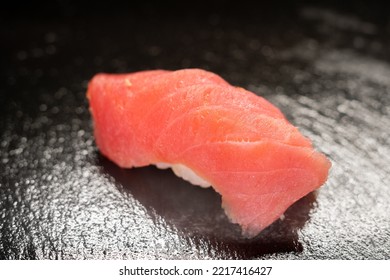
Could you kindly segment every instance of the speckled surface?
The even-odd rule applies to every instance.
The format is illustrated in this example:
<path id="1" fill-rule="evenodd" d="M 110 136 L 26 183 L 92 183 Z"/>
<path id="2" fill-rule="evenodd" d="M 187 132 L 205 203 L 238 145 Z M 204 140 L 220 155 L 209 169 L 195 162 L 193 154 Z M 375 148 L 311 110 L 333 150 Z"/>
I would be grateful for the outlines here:
<path id="1" fill-rule="evenodd" d="M 3 15 L 1 20 L 0 89 L 0 259 L 9 259 L 302 259 L 390 259 L 390 22 L 382 10 L 379 17 L 332 7 L 300 5 L 284 11 L 274 8 L 251 7 L 251 11 L 240 16 L 228 11 L 215 9 L 199 15 L 195 12 L 185 16 L 164 10 L 167 15 L 160 15 L 155 7 L 146 5 L 125 12 L 112 9 L 103 18 L 101 9 L 96 13 L 78 14 L 71 4 L 59 7 L 59 16 L 33 17 Z M 149 167 L 123 171 L 100 155 L 95 145 L 85 92 L 88 80 L 97 72 L 127 72 L 158 68 L 175 69 L 187 67 L 200 67 L 216 72 L 232 83 L 249 89 L 265 97 L 279 107 L 302 132 L 313 140 L 316 147 L 329 156 L 333 164 L 329 179 L 324 187 L 299 201 L 288 210 L 283 221 L 279 220 L 254 239 L 247 240 L 240 237 L 238 226 L 230 224 L 220 207 L 220 197 L 210 189 L 201 189 L 176 178 L 172 172 Z"/>

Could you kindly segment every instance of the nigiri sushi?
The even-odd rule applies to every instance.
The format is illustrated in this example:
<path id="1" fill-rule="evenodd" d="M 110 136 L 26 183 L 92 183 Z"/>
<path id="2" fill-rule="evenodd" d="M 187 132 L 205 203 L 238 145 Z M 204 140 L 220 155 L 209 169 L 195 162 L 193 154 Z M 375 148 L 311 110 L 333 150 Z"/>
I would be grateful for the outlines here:
<path id="1" fill-rule="evenodd" d="M 155 165 L 159 168 L 171 168 L 176 175 L 193 184 L 203 187 L 212 186 L 221 196 L 223 209 L 231 221 L 240 225 L 244 236 L 252 238 L 280 217 L 290 205 L 307 194 L 323 185 L 327 178 L 331 163 L 323 154 L 315 151 L 310 140 L 303 136 L 298 129 L 288 122 L 281 111 L 263 98 L 242 88 L 233 86 L 216 74 L 200 69 L 185 69 L 174 71 L 156 70 L 144 71 L 127 74 L 98 74 L 92 78 L 88 86 L 87 94 L 94 123 L 94 134 L 99 151 L 122 168 L 128 168 Z"/>

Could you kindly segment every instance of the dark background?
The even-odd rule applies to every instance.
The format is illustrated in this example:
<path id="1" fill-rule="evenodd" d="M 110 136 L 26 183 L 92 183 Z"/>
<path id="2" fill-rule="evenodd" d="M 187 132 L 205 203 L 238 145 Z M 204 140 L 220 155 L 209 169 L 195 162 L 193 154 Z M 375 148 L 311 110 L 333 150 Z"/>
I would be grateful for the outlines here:
<path id="1" fill-rule="evenodd" d="M 89 3 L 81 1 L 7 1 L 0 9 L 0 259 L 138 259 L 203 259 L 207 258 L 240 259 L 264 258 L 281 259 L 389 259 L 390 255 L 390 142 L 390 96 L 390 10 L 384 1 L 322 1 L 314 3 L 307 1 L 275 1 L 271 3 L 248 1 L 209 1 L 190 2 L 180 1 L 97 1 Z M 128 170 L 120 169 L 99 154 L 94 142 L 92 125 L 85 96 L 88 80 L 98 72 L 129 72 L 148 69 L 178 69 L 196 67 L 214 71 L 233 84 L 247 88 L 268 99 L 280 108 L 291 122 L 310 138 L 318 149 L 328 155 L 333 164 L 328 182 L 316 193 L 310 194 L 287 210 L 284 221 L 279 220 L 254 239 L 248 240 L 241 237 L 238 226 L 230 224 L 220 207 L 220 197 L 210 189 L 206 190 L 191 185 L 177 178 L 169 171 L 162 171 L 151 167 Z"/>

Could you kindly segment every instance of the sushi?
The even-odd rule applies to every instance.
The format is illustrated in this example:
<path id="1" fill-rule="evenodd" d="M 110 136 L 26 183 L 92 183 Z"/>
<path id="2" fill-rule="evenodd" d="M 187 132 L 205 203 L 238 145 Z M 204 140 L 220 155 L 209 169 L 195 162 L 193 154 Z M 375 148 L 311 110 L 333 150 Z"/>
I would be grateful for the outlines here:
<path id="1" fill-rule="evenodd" d="M 155 165 L 159 168 L 171 168 L 176 175 L 193 184 L 203 187 L 213 187 L 221 196 L 223 209 L 231 221 L 240 225 L 244 236 L 252 238 L 284 214 L 287 208 L 302 197 L 323 185 L 327 178 L 331 163 L 323 154 L 315 151 L 310 140 L 303 136 L 298 129 L 288 122 L 280 110 L 263 98 L 242 88 L 231 85 L 216 74 L 200 69 L 185 69 L 174 71 L 156 70 L 144 71 L 127 74 L 98 74 L 93 77 L 88 86 L 87 95 L 94 124 L 94 134 L 99 151 L 122 168 L 129 168 Z"/>

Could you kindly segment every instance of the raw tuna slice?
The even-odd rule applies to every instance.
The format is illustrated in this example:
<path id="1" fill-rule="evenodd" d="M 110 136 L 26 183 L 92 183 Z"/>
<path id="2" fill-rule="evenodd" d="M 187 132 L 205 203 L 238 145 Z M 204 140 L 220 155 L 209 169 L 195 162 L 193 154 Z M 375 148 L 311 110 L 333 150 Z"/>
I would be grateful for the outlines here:
<path id="1" fill-rule="evenodd" d="M 288 122 L 280 111 L 266 100 L 244 89 L 232 86 L 217 75 L 200 69 L 186 69 L 177 71 L 168 71 L 158 70 L 116 75 L 108 74 L 98 74 L 89 82 L 88 95 L 94 123 L 96 141 L 101 153 L 123 168 L 139 167 L 154 164 L 161 168 L 171 167 L 178 176 L 203 187 L 212 186 L 222 197 L 222 206 L 232 222 L 239 224 L 247 237 L 253 237 L 281 216 L 289 206 L 302 197 L 321 186 L 327 179 L 330 162 L 324 155 L 315 151 L 310 141 Z"/>

